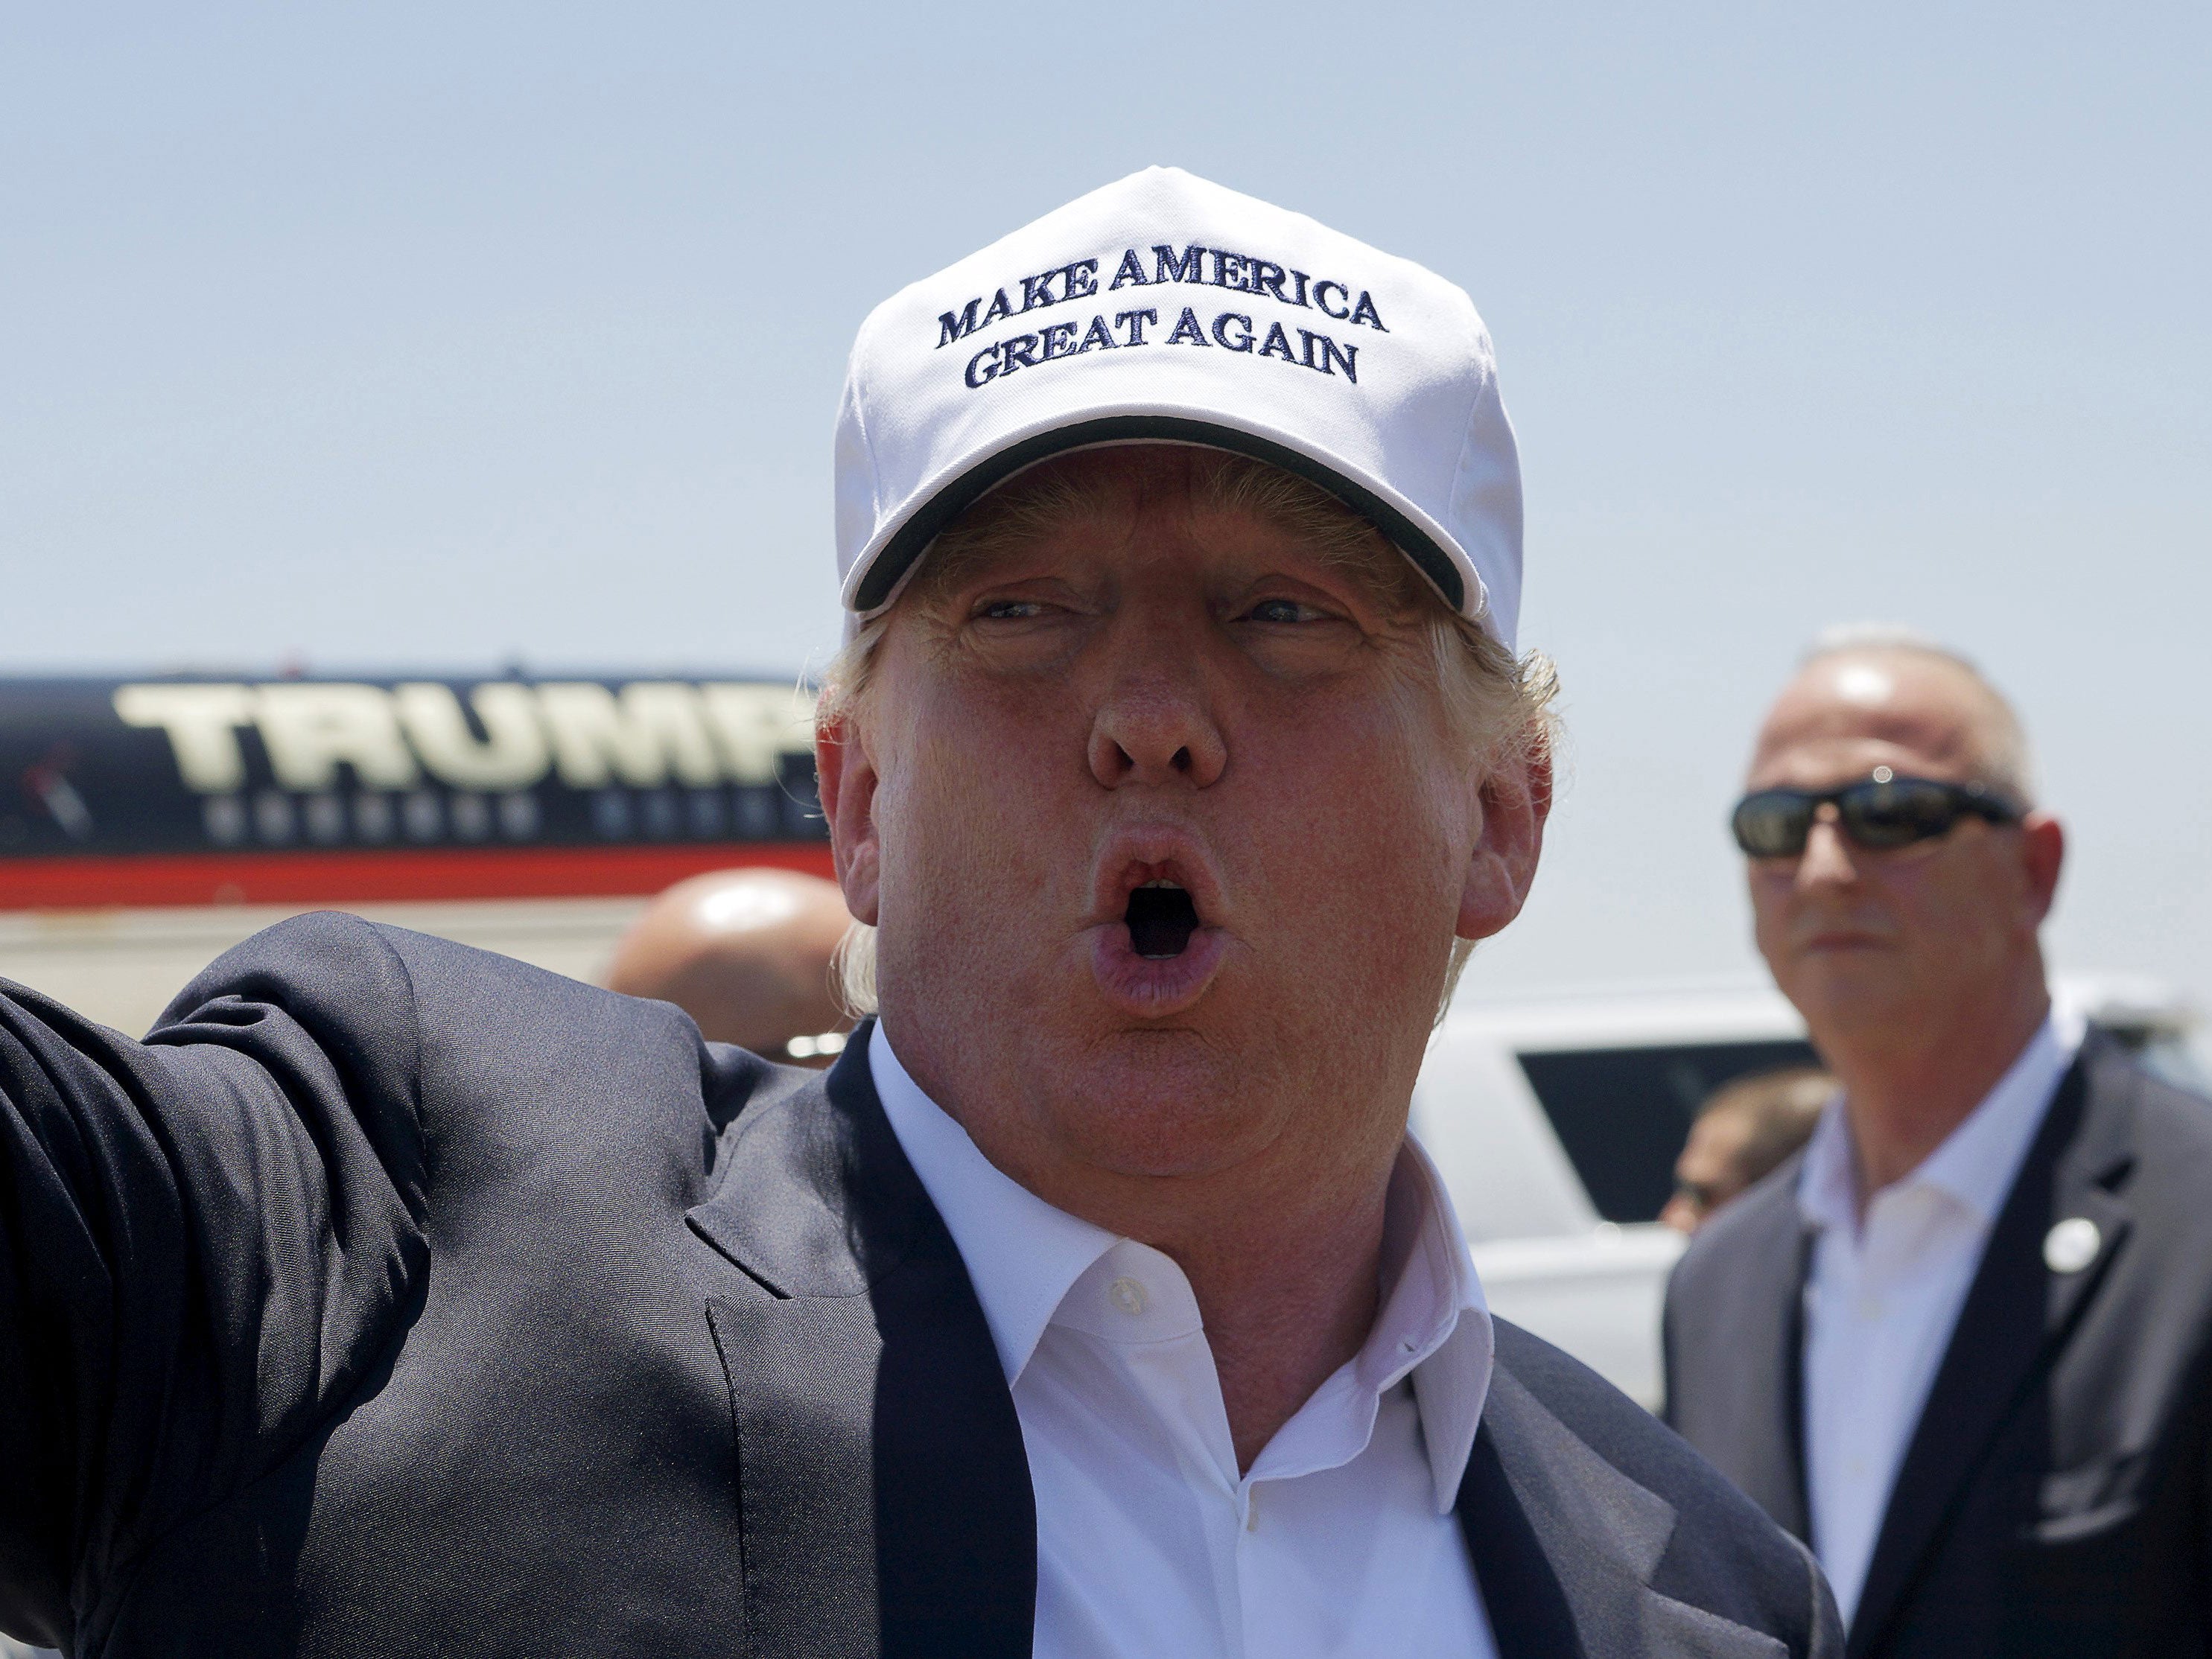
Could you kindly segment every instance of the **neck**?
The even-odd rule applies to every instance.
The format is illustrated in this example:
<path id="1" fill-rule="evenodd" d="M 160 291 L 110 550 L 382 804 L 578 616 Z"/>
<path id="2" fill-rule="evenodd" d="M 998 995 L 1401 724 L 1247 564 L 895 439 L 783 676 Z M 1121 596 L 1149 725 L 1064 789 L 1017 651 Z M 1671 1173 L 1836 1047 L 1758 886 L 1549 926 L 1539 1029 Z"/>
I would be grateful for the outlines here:
<path id="1" fill-rule="evenodd" d="M 1166 1254 L 1185 1273 L 1201 1315 L 1240 1468 L 1245 1469 L 1328 1377 L 1359 1352 L 1376 1318 L 1388 1191 L 1406 1138 L 1407 1107 L 1423 1045 L 1409 1039 L 1406 1053 L 1333 1071 L 1324 1066 L 1287 1075 L 1250 1072 L 1167 1088 L 1150 1080 L 1135 1096 L 1073 1102 L 1038 1088 L 1037 1074 L 994 1073 L 957 1046 L 932 1040 L 951 1022 L 901 1022 L 898 1056 L 911 1076 L 1003 1174 L 1056 1208 Z M 1189 1099 L 1207 1101 L 1202 1115 L 1190 1112 Z"/>
<path id="2" fill-rule="evenodd" d="M 1966 1120 L 2014 1064 L 2049 1013 L 2050 1002 L 2039 960 L 1989 994 L 1937 1009 L 1917 1008 L 1910 1019 L 1881 1019 L 1863 1027 L 1814 1032 L 1816 1044 L 1843 1086 L 1857 1165 L 1859 1203 L 1915 1170 Z"/>
<path id="3" fill-rule="evenodd" d="M 1248 1470 L 1258 1455 L 1328 1376 L 1358 1352 L 1376 1319 L 1388 1170 L 1368 1194 L 1340 1214 L 1266 1217 L 1270 1224 L 1241 1227 L 1208 1224 L 1213 1217 L 1188 1217 L 1182 1228 L 1152 1230 L 1153 1236 L 1117 1228 L 1169 1254 L 1185 1272 L 1201 1311 L 1240 1470 Z"/>
<path id="4" fill-rule="evenodd" d="M 1328 1377 L 1362 1348 L 1377 1315 L 1389 1165 L 1358 1175 L 1340 1171 L 1286 1181 L 1279 1170 L 1242 1168 L 1205 1176 L 1066 1181 L 1066 1171 L 1006 1171 L 1048 1201 L 1111 1232 L 1150 1245 L 1175 1261 L 1190 1284 L 1213 1359 L 1239 1468 L 1244 1470 Z M 996 1162 L 993 1148 L 979 1139 L 979 1147 Z"/>

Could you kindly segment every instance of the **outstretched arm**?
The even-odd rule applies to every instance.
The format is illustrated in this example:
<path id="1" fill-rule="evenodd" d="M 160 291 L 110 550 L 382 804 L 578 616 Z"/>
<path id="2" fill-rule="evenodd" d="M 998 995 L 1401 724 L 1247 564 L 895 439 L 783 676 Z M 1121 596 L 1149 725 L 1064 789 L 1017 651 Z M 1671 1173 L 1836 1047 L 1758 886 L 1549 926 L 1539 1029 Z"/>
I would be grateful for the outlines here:
<path id="1" fill-rule="evenodd" d="M 346 1401 L 396 1336 L 424 1277 L 416 1012 L 405 968 L 376 929 L 356 918 L 304 917 L 248 940 L 201 975 L 142 1043 L 86 1021 L 40 995 L 0 981 L 0 1467 L 9 1473 L 0 1504 L 0 1630 L 58 1644 L 91 1598 L 153 1540 L 266 1471 Z"/>

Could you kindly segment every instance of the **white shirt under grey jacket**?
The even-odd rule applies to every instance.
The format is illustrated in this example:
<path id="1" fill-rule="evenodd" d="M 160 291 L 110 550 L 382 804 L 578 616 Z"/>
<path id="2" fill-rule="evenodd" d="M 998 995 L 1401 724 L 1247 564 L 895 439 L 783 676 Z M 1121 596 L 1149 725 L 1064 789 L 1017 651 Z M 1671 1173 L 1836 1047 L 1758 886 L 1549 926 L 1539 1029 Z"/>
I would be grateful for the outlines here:
<path id="1" fill-rule="evenodd" d="M 1239 1473 L 1214 1364 L 1191 1287 L 1169 1256 L 1061 1212 L 1000 1173 L 906 1073 L 878 1024 L 868 1052 L 874 1084 L 895 1133 L 962 1253 L 1000 1357 L 1023 1432 L 1036 1499 L 1039 1561 L 1035 1652 L 1042 1659 L 1399 1659 L 1423 1654 L 1494 1659 L 1495 1649 L 1453 1505 L 1475 1436 L 1492 1369 L 1494 1334 L 1456 1216 L 1432 1164 L 1409 1139 L 1389 1189 L 1382 1306 L 1367 1341 L 1274 1436 L 1248 1472 Z"/>
<path id="2" fill-rule="evenodd" d="M 1804 1358 L 1806 1468 L 1812 1543 L 1848 1625 L 1861 1593 L 1897 1476 L 1994 1224 L 2084 1033 L 2080 1021 L 2050 1017 L 1982 1102 L 1917 1168 L 1873 1195 L 1861 1218 L 1856 1200 L 1856 1160 L 1841 1097 L 1830 1103 L 1812 1135 L 1800 1173 L 1798 1203 L 1818 1231 L 1807 1284 Z"/>

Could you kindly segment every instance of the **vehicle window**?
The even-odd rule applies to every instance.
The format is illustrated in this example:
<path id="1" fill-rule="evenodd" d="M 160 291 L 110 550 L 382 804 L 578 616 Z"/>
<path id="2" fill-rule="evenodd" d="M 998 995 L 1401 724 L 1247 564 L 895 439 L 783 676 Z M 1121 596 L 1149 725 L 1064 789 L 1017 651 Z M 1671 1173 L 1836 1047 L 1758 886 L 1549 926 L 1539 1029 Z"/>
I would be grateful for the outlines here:
<path id="1" fill-rule="evenodd" d="M 2208 1078 L 2185 1039 L 2178 1034 L 2136 1027 L 2107 1026 L 2104 1027 L 2146 1072 L 2178 1088 L 2197 1094 L 2208 1093 Z"/>
<path id="2" fill-rule="evenodd" d="M 1715 1090 L 1736 1078 L 1772 1069 L 1819 1064 L 1811 1045 L 1801 1040 L 1773 1041 L 1522 1053 L 1519 1062 L 1601 1217 L 1613 1222 L 1648 1222 L 1656 1219 L 1673 1189 L 1673 1168 L 1698 1107 Z"/>

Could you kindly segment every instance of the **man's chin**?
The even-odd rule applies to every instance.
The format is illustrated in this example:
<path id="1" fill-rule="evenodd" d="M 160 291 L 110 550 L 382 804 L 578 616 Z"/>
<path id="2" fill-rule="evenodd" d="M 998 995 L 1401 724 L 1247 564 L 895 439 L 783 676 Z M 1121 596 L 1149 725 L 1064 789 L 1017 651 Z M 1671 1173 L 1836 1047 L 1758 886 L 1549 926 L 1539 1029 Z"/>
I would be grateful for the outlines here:
<path id="1" fill-rule="evenodd" d="M 1798 957 L 1790 987 L 1790 999 L 1813 1025 L 1860 1024 L 1911 1017 L 1920 996 L 1920 987 L 1893 951 L 1870 943 L 1808 951 Z"/>
<path id="2" fill-rule="evenodd" d="M 1094 1049 L 1060 1097 L 1069 1104 L 1060 1133 L 1068 1151 L 1091 1167 L 1127 1176 L 1190 1178 L 1231 1168 L 1268 1144 L 1273 1137 L 1262 1096 L 1274 1092 L 1251 1089 L 1252 1078 L 1196 1032 L 1156 1031 L 1122 1032 Z"/>

